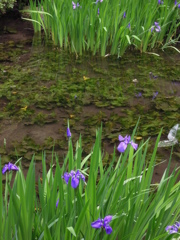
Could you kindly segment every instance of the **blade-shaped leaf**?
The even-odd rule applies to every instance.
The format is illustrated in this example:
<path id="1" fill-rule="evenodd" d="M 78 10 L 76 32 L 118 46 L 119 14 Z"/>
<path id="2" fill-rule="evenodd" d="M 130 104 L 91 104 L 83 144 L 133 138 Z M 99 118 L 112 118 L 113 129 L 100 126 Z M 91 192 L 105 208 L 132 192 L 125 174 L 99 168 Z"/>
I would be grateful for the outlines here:
<path id="1" fill-rule="evenodd" d="M 74 229 L 71 225 L 71 227 L 67 227 L 67 228 L 71 233 L 73 235 L 76 237 L 76 234 Z"/>

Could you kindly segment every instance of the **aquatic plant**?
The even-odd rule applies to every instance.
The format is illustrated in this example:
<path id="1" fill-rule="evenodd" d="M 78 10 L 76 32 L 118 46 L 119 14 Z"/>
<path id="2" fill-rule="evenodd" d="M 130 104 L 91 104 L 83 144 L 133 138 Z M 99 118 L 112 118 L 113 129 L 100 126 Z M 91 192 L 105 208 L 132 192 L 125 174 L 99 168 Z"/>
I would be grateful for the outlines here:
<path id="1" fill-rule="evenodd" d="M 72 188 L 77 188 L 79 184 L 80 179 L 82 179 L 85 183 L 85 177 L 78 169 L 76 172 L 72 170 L 70 173 L 65 172 L 63 176 L 61 177 L 65 180 L 66 184 L 68 184 L 70 177 L 71 179 L 71 184 Z"/>
<path id="2" fill-rule="evenodd" d="M 180 228 L 180 222 L 176 222 L 174 225 L 170 225 L 166 227 L 166 231 L 170 234 L 178 233 Z"/>
<path id="3" fill-rule="evenodd" d="M 69 128 L 67 128 L 67 137 L 70 138 L 71 137 L 71 133 Z"/>
<path id="4" fill-rule="evenodd" d="M 112 217 L 113 216 L 108 215 L 110 216 L 106 216 L 104 219 L 100 219 L 100 218 L 97 220 L 91 223 L 92 228 L 97 228 L 95 229 L 104 228 L 107 234 L 111 234 L 112 233 L 112 229 L 109 225 L 110 221 L 111 223 Z"/>
<path id="5" fill-rule="evenodd" d="M 56 0 L 52 2 L 47 0 L 38 2 L 38 11 L 37 9 L 37 1 L 30 0 L 30 10 L 35 32 L 39 31 L 43 28 L 47 37 L 52 39 L 55 45 L 58 45 L 62 48 L 68 48 L 72 52 L 82 55 L 83 51 L 90 51 L 94 54 L 100 52 L 102 57 L 108 53 L 113 54 L 117 54 L 119 57 L 123 55 L 127 48 L 132 46 L 142 52 L 146 52 L 157 47 L 161 47 L 164 49 L 171 46 L 177 42 L 178 36 L 176 36 L 176 31 L 178 27 L 179 13 L 178 7 L 176 7 L 177 3 L 158 1 L 157 0 L 147 1 L 138 0 L 135 5 L 133 0 L 126 1 L 124 0 L 119 2 L 118 0 L 108 1 L 107 0 L 101 1 L 98 0 L 94 2 L 89 0 L 84 1 L 80 4 L 70 0 L 66 1 L 60 1 Z"/>
<path id="6" fill-rule="evenodd" d="M 13 8 L 16 1 L 14 0 L 1 0 L 0 3 L 0 17 L 3 13 L 4 15 L 8 9 L 12 9 Z"/>
<path id="7" fill-rule="evenodd" d="M 37 184 L 35 181 L 35 168 L 34 157 L 32 158 L 26 178 L 23 173 L 20 165 L 12 185 L 11 180 L 12 174 L 6 174 L 6 180 L 4 192 L 2 186 L 2 174 L 0 174 L 0 213 L 2 217 L 2 222 L 0 225 L 0 234 L 5 240 L 14 239 L 63 239 L 67 240 L 72 239 L 109 239 L 109 233 L 112 239 L 170 239 L 168 234 L 165 229 L 169 223 L 174 222 L 180 217 L 180 183 L 176 181 L 179 176 L 180 172 L 175 169 L 170 175 L 169 170 L 170 170 L 171 158 L 160 182 L 155 185 L 151 183 L 155 164 L 156 164 L 156 152 L 161 133 L 158 136 L 150 162 L 146 162 L 149 138 L 146 142 L 140 144 L 135 153 L 133 148 L 129 143 L 124 153 L 117 157 L 114 151 L 112 160 L 107 167 L 103 163 L 103 158 L 101 150 L 101 137 L 102 129 L 100 128 L 96 133 L 96 140 L 91 152 L 82 160 L 82 148 L 81 135 L 76 145 L 75 154 L 73 147 L 71 137 L 68 141 L 68 152 L 63 162 L 60 162 L 57 156 L 52 155 L 52 161 L 49 170 L 46 169 L 46 155 L 42 154 L 42 176 L 40 176 Z M 130 139 L 128 136 L 123 139 L 124 142 L 134 138 L 137 127 L 137 125 Z M 70 182 L 74 177 L 78 187 L 72 188 Z M 76 168 L 76 172 L 71 170 Z"/>
<path id="8" fill-rule="evenodd" d="M 130 145 L 131 143 L 132 148 L 133 147 L 136 151 L 138 147 L 138 144 L 137 144 L 132 141 L 131 142 L 131 137 L 129 136 L 125 136 L 124 138 L 120 135 L 119 134 L 119 139 L 120 143 L 117 148 L 118 151 L 122 153 L 123 152 L 125 151 L 129 143 Z"/>
<path id="9" fill-rule="evenodd" d="M 2 174 L 3 174 L 8 171 L 19 171 L 19 169 L 16 165 L 9 162 L 8 164 L 5 164 L 2 170 Z"/>
<path id="10" fill-rule="evenodd" d="M 156 32 L 160 32 L 161 31 L 161 27 L 160 27 L 158 22 L 154 22 L 154 26 L 151 27 L 151 31 L 152 33 L 155 29 Z"/>

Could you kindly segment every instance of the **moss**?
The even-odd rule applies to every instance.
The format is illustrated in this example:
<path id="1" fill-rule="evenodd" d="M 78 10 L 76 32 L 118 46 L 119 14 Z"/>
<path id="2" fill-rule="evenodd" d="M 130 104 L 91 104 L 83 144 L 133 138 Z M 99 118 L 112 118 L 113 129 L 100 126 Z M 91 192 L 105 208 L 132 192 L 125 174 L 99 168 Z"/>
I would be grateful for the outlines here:
<path id="1" fill-rule="evenodd" d="M 14 0 L 1 0 L 0 3 L 0 15 L 6 13 L 7 10 L 14 7 L 14 5 L 16 1 Z"/>

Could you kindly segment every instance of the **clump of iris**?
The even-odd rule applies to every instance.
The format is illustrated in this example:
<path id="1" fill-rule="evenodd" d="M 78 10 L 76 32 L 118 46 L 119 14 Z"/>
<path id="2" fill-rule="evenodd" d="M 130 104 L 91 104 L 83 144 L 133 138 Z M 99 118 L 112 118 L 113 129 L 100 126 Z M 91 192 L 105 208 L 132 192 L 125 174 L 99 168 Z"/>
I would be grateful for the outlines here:
<path id="1" fill-rule="evenodd" d="M 107 234 L 111 234 L 112 233 L 112 229 L 109 225 L 110 221 L 111 223 L 112 217 L 113 216 L 109 215 L 107 216 L 103 219 L 100 219 L 100 218 L 97 220 L 91 223 L 91 227 L 94 228 L 98 229 L 103 228 L 104 228 Z"/>

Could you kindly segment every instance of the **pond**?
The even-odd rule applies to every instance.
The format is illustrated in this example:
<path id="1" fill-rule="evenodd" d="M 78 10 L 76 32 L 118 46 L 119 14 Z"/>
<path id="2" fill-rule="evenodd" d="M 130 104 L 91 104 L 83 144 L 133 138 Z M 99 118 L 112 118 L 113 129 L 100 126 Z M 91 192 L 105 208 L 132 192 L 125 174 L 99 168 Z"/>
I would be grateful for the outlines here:
<path id="1" fill-rule="evenodd" d="M 106 165 L 110 161 L 114 146 L 118 144 L 118 134 L 124 135 L 131 134 L 139 118 L 141 118 L 135 138 L 137 143 L 151 137 L 150 149 L 153 149 L 155 140 L 161 128 L 163 128 L 163 134 L 162 139 L 166 139 L 170 128 L 180 122 L 180 55 L 174 51 L 159 52 L 155 54 L 151 53 L 141 54 L 137 52 L 128 52 L 121 58 L 110 56 L 103 57 L 86 54 L 81 57 L 53 46 L 52 43 L 35 38 L 23 41 L 9 40 L 0 44 L 0 136 L 0 153 L 2 160 L 2 164 L 22 157 L 23 168 L 27 168 L 34 152 L 36 161 L 41 160 L 42 150 L 46 150 L 47 159 L 51 159 L 52 149 L 57 153 L 62 161 L 66 153 L 68 144 L 66 135 L 67 119 L 69 119 L 74 144 L 78 139 L 81 133 L 85 155 L 89 153 L 95 140 L 96 129 L 102 125 L 103 129 L 102 142 L 102 148 L 104 152 L 104 161 Z M 167 161 L 157 167 L 153 181 L 158 181 L 167 164 L 171 148 L 159 148 L 157 158 L 157 162 Z M 172 167 L 179 163 L 180 153 L 179 145 L 175 145 L 173 153 Z"/>

